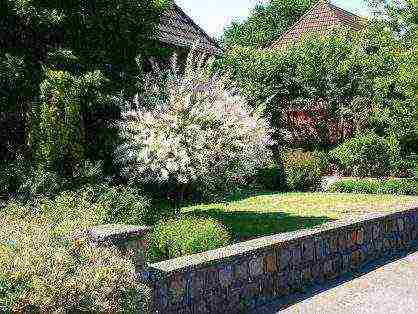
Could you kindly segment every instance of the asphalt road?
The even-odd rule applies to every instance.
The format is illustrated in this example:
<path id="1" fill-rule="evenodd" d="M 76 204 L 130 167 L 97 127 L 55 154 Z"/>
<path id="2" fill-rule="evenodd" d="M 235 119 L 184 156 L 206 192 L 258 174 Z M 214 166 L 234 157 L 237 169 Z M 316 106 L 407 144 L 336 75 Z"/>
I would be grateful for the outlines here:
<path id="1" fill-rule="evenodd" d="M 278 313 L 283 314 L 298 313 L 321 314 L 335 313 L 342 314 L 354 313 L 357 314 L 399 314 L 418 314 L 418 251 L 391 262 L 387 262 L 382 266 L 371 265 L 369 269 L 365 269 L 363 273 L 358 277 L 354 278 L 346 278 L 330 287 L 323 287 L 318 291 L 312 291 L 311 295 L 299 295 L 300 301 L 286 308 L 282 300 L 268 306 L 258 309 L 253 313 L 268 314 Z"/>

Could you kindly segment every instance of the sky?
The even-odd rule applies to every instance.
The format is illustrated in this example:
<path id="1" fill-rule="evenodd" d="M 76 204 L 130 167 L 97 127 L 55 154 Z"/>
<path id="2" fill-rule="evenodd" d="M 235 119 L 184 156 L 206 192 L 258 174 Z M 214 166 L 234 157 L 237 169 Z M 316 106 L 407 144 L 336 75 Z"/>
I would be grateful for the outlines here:
<path id="1" fill-rule="evenodd" d="M 213 37 L 219 37 L 225 26 L 229 25 L 233 19 L 243 19 L 248 16 L 250 11 L 258 2 L 262 2 L 267 0 L 174 0 L 193 20 Z M 330 0 L 333 4 L 361 16 L 367 16 L 368 14 L 367 6 L 365 0 Z"/>

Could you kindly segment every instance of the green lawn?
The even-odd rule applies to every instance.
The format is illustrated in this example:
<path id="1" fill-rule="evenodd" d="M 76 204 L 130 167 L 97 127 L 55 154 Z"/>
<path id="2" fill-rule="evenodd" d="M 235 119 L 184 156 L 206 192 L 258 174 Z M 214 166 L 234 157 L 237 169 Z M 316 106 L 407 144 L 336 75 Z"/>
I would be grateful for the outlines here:
<path id="1" fill-rule="evenodd" d="M 284 193 L 279 194 L 264 194 L 240 200 L 222 203 L 191 206 L 182 208 L 182 212 L 187 216 L 194 216 L 212 218 L 219 220 L 228 228 L 235 241 L 241 241 L 257 237 L 278 233 L 313 227 L 327 222 L 372 212 L 383 212 L 390 209 L 407 207 L 413 205 L 418 205 L 418 197 L 413 196 L 344 194 L 309 193 Z"/>

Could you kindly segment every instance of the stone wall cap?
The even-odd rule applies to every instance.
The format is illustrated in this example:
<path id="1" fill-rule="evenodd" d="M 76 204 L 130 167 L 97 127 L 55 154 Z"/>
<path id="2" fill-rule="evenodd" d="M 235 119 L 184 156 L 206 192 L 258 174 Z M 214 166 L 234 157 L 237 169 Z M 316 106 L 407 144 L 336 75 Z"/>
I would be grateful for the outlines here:
<path id="1" fill-rule="evenodd" d="M 111 238 L 118 237 L 141 236 L 145 235 L 147 233 L 152 230 L 152 227 L 146 226 L 127 225 L 119 224 L 109 224 L 105 225 L 101 225 L 93 227 L 89 229 L 89 233 L 90 237 L 97 241 L 104 241 Z"/>

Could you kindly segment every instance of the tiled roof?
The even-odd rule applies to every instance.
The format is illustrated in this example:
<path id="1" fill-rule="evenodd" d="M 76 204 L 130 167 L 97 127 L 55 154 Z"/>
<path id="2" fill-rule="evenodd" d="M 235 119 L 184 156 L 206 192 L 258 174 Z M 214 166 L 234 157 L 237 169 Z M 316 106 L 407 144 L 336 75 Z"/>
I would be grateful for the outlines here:
<path id="1" fill-rule="evenodd" d="M 174 45 L 176 46 L 190 48 L 198 39 L 200 48 L 211 54 L 220 54 L 222 51 L 216 42 L 189 17 L 180 7 L 173 3 L 173 6 L 166 11 L 161 18 L 159 25 L 157 27 L 157 31 L 155 38 L 162 42 Z"/>
<path id="2" fill-rule="evenodd" d="M 324 34 L 335 28 L 335 27 L 342 26 L 348 27 L 355 30 L 360 30 L 362 27 L 362 18 L 354 14 L 335 6 L 324 0 L 320 0 L 309 10 L 288 30 L 280 36 L 281 37 L 270 46 L 273 48 L 278 48 L 287 47 L 289 44 L 297 42 L 305 35 L 309 33 Z"/>

